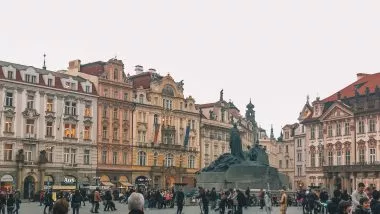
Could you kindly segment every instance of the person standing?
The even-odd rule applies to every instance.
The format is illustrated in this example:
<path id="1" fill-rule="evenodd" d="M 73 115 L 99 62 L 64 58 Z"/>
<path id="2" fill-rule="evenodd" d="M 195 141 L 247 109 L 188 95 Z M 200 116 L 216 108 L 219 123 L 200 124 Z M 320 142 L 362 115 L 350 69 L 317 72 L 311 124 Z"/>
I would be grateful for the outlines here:
<path id="1" fill-rule="evenodd" d="M 206 195 L 206 193 L 205 189 L 201 188 L 199 189 L 200 193 L 200 194 L 197 198 L 199 199 L 200 198 L 202 202 L 204 214 L 208 214 L 209 208 L 208 209 L 209 203 L 209 201 Z"/>
<path id="2" fill-rule="evenodd" d="M 1 214 L 5 214 L 6 201 L 6 197 L 4 193 L 5 192 L 0 192 L 0 212 Z"/>
<path id="3" fill-rule="evenodd" d="M 352 200 L 353 209 L 354 211 L 356 210 L 359 205 L 360 207 L 360 199 L 365 197 L 368 198 L 365 192 L 364 191 L 365 187 L 364 183 L 359 183 L 358 186 L 357 190 L 355 190 L 352 194 L 352 198 L 351 196 Z"/>
<path id="4" fill-rule="evenodd" d="M 246 204 L 245 208 L 248 208 L 246 207 L 250 206 L 251 202 L 250 204 L 250 189 L 248 186 L 245 192 L 246 198 Z"/>
<path id="5" fill-rule="evenodd" d="M 185 198 L 182 188 L 180 188 L 176 194 L 177 210 L 177 214 L 181 214 L 183 209 L 184 203 L 184 198 Z"/>
<path id="6" fill-rule="evenodd" d="M 99 208 L 99 207 L 101 200 L 99 187 L 98 189 L 97 187 L 94 193 L 94 200 L 95 208 L 94 213 L 100 213 L 98 212 Z"/>
<path id="7" fill-rule="evenodd" d="M 263 189 L 260 189 L 259 196 L 258 194 L 259 199 L 260 209 L 263 209 L 264 205 L 264 193 Z"/>
<path id="8" fill-rule="evenodd" d="M 133 192 L 129 197 L 128 200 L 128 204 L 129 214 L 144 214 L 144 198 L 142 194 L 140 193 Z"/>
<path id="9" fill-rule="evenodd" d="M 46 213 L 46 208 L 49 208 L 48 211 L 50 213 L 53 207 L 54 199 L 53 201 L 51 190 L 48 190 L 45 195 L 44 200 L 45 205 L 44 209 L 44 213 Z"/>
<path id="10" fill-rule="evenodd" d="M 19 212 L 18 212 L 20 208 L 21 199 L 20 198 L 20 192 L 21 191 L 17 190 L 15 192 L 15 196 L 14 194 L 16 209 L 14 211 L 15 214 L 19 214 Z"/>
<path id="11" fill-rule="evenodd" d="M 8 196 L 7 203 L 7 213 L 9 214 L 13 214 L 13 213 L 15 206 L 15 200 L 13 194 L 9 194 Z"/>
<path id="12" fill-rule="evenodd" d="M 68 214 L 69 208 L 69 204 L 66 199 L 62 198 L 58 200 L 57 200 L 53 207 L 53 209 L 52 213 L 55 214 Z"/>
<path id="13" fill-rule="evenodd" d="M 214 210 L 216 207 L 217 194 L 215 188 L 213 187 L 211 191 L 210 196 L 211 210 Z"/>
<path id="14" fill-rule="evenodd" d="M 243 214 L 243 209 L 242 209 L 246 202 L 246 199 L 243 193 L 243 192 L 238 189 L 237 192 L 237 212 L 235 213 L 239 214 Z"/>
<path id="15" fill-rule="evenodd" d="M 284 189 L 282 189 L 281 192 L 280 207 L 280 213 L 282 214 L 286 214 L 287 208 L 287 196 Z"/>
<path id="16" fill-rule="evenodd" d="M 265 204 L 265 210 L 267 214 L 271 214 L 272 209 L 272 205 L 271 198 L 269 194 L 269 192 L 265 192 L 264 200 Z"/>

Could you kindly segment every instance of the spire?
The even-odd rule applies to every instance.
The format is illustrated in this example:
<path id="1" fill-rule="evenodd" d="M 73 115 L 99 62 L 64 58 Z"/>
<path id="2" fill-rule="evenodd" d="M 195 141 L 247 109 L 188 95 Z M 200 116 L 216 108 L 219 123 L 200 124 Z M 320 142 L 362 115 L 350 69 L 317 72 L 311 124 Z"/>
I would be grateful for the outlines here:
<path id="1" fill-rule="evenodd" d="M 273 125 L 272 123 L 271 125 L 271 129 L 270 138 L 273 139 L 274 139 Z"/>
<path id="2" fill-rule="evenodd" d="M 44 52 L 43 58 L 44 56 L 43 67 L 42 67 L 45 71 L 46 69 L 46 61 L 45 63 L 46 54 Z"/>
<path id="3" fill-rule="evenodd" d="M 309 100 L 310 98 L 308 94 L 307 96 L 307 100 L 306 104 L 309 104 Z"/>

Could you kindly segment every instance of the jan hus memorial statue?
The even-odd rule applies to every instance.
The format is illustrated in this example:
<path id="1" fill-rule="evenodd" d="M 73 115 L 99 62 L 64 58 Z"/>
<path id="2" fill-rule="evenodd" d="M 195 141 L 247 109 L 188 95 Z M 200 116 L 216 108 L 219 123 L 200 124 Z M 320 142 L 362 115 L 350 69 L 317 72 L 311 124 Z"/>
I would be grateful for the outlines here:
<path id="1" fill-rule="evenodd" d="M 258 141 L 254 142 L 251 148 L 247 151 L 243 153 L 241 139 L 239 130 L 236 123 L 234 123 L 230 131 L 230 149 L 231 153 L 226 153 L 222 155 L 208 166 L 202 169 L 197 176 L 197 185 L 210 189 L 214 187 L 218 189 L 237 188 L 244 189 L 248 187 L 252 189 L 267 189 L 269 187 L 274 190 L 282 189 L 283 183 L 280 178 L 281 177 L 276 168 L 269 166 L 268 156 L 264 148 L 260 145 Z"/>

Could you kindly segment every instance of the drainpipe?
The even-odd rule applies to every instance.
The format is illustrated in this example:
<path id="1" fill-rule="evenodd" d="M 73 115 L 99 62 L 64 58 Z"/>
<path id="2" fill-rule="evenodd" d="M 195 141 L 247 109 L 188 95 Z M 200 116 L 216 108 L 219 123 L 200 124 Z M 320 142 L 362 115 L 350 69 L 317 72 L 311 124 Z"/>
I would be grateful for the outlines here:
<path id="1" fill-rule="evenodd" d="M 131 124 L 132 122 L 131 127 L 131 144 L 130 144 L 132 149 L 131 160 L 131 166 L 133 166 L 133 157 L 134 149 L 133 151 L 134 139 L 134 113 L 136 108 L 136 104 L 134 101 L 132 107 Z"/>

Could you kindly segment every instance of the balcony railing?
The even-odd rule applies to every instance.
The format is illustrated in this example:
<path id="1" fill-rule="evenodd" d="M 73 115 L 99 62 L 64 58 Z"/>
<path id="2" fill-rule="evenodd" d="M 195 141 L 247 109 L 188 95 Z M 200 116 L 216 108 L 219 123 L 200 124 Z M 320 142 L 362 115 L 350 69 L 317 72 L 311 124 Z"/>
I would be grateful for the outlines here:
<path id="1" fill-rule="evenodd" d="M 323 167 L 323 171 L 326 172 L 368 172 L 375 172 L 380 171 L 380 161 L 375 161 L 377 162 L 359 162 L 355 164 L 347 165 L 343 165 L 325 166 Z"/>

